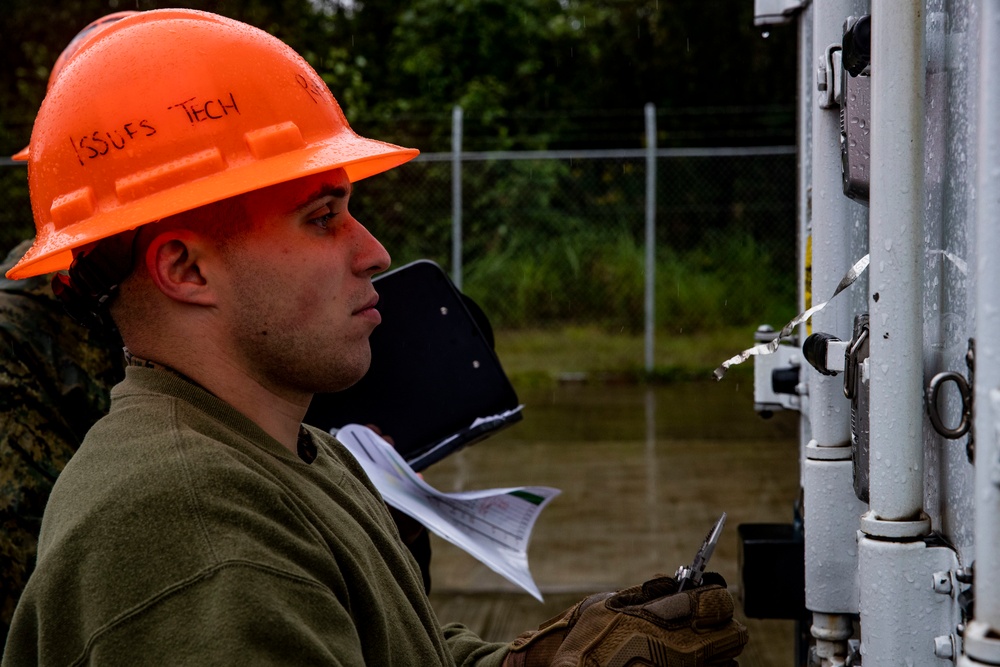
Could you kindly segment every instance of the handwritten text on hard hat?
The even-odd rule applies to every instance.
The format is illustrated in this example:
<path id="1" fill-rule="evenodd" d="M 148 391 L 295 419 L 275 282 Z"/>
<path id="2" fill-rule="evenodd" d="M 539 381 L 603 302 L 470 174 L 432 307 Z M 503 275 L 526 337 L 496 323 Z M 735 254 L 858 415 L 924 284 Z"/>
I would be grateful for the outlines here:
<path id="1" fill-rule="evenodd" d="M 219 120 L 229 115 L 231 111 L 240 114 L 234 95 L 229 92 L 228 103 L 222 98 L 209 100 L 202 102 L 195 97 L 171 105 L 166 109 L 182 109 L 190 122 L 194 124 L 209 120 Z"/>
<path id="2" fill-rule="evenodd" d="M 296 74 L 295 77 L 296 82 L 305 90 L 314 103 L 318 103 L 325 98 L 325 94 L 328 94 L 328 89 L 314 81 L 310 81 L 303 74 Z"/>
<path id="3" fill-rule="evenodd" d="M 149 137 L 156 134 L 156 130 L 147 120 L 142 120 L 125 123 L 121 128 L 109 131 L 94 130 L 90 135 L 83 136 L 78 139 L 71 136 L 70 141 L 81 165 L 85 164 L 84 159 L 94 159 L 107 154 L 113 148 L 120 150 L 124 149 L 129 140 L 133 141 L 138 138 Z"/>
<path id="4" fill-rule="evenodd" d="M 120 150 L 124 149 L 128 142 L 155 135 L 157 131 L 147 120 L 125 123 L 121 128 L 110 131 L 97 130 L 79 138 L 69 137 L 81 165 L 85 165 L 84 159 L 91 160 L 107 154 L 113 148 Z M 195 96 L 167 107 L 167 111 L 175 109 L 184 114 L 191 124 L 195 124 L 210 120 L 221 120 L 233 113 L 240 114 L 234 95 L 230 92 L 227 97 L 201 101 Z"/>

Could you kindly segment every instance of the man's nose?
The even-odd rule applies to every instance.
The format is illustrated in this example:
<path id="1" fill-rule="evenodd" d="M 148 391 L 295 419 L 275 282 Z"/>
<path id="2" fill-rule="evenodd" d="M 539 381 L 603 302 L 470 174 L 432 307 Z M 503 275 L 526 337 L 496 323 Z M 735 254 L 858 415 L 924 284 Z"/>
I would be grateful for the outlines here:
<path id="1" fill-rule="evenodd" d="M 354 222 L 355 232 L 355 246 L 354 269 L 356 273 L 362 274 L 373 275 L 387 270 L 391 263 L 391 257 L 385 248 L 364 225 L 352 218 Z"/>

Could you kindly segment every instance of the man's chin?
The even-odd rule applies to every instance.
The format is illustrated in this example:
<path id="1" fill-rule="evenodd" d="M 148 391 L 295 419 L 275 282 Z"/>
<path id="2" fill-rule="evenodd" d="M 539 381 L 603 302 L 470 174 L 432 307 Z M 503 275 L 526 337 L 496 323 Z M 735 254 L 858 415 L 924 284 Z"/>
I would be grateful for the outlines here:
<path id="1" fill-rule="evenodd" d="M 345 367 L 347 365 L 340 365 L 336 368 L 316 379 L 314 383 L 313 393 L 334 393 L 346 390 L 359 382 L 367 374 L 371 360 L 369 353 L 363 360 L 359 358 L 358 363 Z"/>

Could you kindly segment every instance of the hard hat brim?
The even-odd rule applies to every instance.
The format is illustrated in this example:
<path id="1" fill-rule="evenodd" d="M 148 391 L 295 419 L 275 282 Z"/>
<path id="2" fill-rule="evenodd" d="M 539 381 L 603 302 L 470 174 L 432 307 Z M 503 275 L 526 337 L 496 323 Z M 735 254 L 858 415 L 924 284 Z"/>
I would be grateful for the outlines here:
<path id="1" fill-rule="evenodd" d="M 36 237 L 35 243 L 23 257 L 6 275 L 9 279 L 20 279 L 68 269 L 73 259 L 73 251 L 65 249 L 71 239 L 84 238 L 95 241 L 186 211 L 245 193 L 309 175 L 343 168 L 351 183 L 391 169 L 416 157 L 420 151 L 362 137 L 347 130 L 319 143 L 294 151 L 219 172 L 194 181 L 184 183 L 183 187 L 166 189 L 134 202 L 126 211 L 116 206 L 105 212 L 99 212 L 83 221 Z"/>

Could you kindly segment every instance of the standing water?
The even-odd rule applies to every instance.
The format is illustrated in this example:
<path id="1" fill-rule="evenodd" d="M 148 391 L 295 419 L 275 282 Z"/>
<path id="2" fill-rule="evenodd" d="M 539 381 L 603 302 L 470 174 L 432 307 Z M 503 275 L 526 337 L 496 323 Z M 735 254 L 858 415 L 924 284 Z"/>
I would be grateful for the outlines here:
<path id="1" fill-rule="evenodd" d="M 720 513 L 728 512 L 728 522 L 708 568 L 724 575 L 739 605 L 736 527 L 741 523 L 789 523 L 799 491 L 798 413 L 783 413 L 767 421 L 753 413 L 752 383 L 724 382 L 692 382 L 653 386 L 568 384 L 545 389 L 518 391 L 524 407 L 524 421 L 427 469 L 426 481 L 444 492 L 524 485 L 555 486 L 563 491 L 537 520 L 529 550 L 530 570 L 546 601 L 541 604 L 454 546 L 435 538 L 432 566 L 432 600 L 443 622 L 461 620 L 488 639 L 507 640 L 543 621 L 588 594 L 632 585 L 658 573 L 673 574 L 678 566 L 689 562 Z M 792 665 L 794 625 L 791 621 L 742 620 L 751 628 L 751 642 L 740 661 L 742 665 Z"/>

